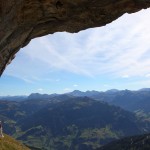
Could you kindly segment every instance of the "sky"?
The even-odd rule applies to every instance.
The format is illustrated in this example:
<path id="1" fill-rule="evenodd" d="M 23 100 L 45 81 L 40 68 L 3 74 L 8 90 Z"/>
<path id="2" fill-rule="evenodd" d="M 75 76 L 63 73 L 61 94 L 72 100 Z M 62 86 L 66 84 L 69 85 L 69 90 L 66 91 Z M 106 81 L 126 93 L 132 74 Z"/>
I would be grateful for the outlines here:
<path id="1" fill-rule="evenodd" d="M 45 93 L 49 94 L 54 93 L 66 93 L 77 89 L 83 91 L 90 90 L 105 91 L 109 89 L 115 89 L 124 90 L 122 89 L 136 90 L 142 88 L 146 88 L 150 87 L 150 36 L 150 9 L 146 9 L 134 14 L 124 14 L 122 17 L 103 27 L 88 29 L 75 34 L 65 32 L 57 33 L 38 38 L 32 40 L 29 45 L 20 50 L 16 55 L 16 57 L 7 68 L 0 79 L 0 96 L 13 95 L 28 95 L 31 93 Z"/>

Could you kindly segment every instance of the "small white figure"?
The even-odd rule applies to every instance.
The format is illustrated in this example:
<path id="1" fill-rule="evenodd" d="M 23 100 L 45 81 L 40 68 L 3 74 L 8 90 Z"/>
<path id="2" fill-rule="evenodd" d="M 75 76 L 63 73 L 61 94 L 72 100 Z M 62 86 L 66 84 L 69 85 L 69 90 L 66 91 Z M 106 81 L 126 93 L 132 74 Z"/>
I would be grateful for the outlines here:
<path id="1" fill-rule="evenodd" d="M 2 127 L 2 122 L 0 120 L 0 138 L 3 138 L 4 137 Z"/>

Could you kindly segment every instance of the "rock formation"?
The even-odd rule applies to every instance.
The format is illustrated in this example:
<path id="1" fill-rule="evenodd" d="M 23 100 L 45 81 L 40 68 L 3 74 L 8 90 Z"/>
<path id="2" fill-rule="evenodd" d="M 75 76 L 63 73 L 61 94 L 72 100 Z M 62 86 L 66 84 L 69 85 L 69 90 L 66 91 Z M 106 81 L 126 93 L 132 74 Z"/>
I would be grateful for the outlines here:
<path id="1" fill-rule="evenodd" d="M 82 30 L 93 27 L 98 27 L 103 26 L 111 22 L 119 17 L 125 13 L 133 13 L 146 8 L 150 7 L 150 0 L 0 0 L 0 74 L 2 74 L 6 66 L 10 63 L 14 56 L 19 50 L 21 48 L 27 45 L 33 38 L 38 37 L 56 32 L 60 32 L 65 31 L 73 33 Z"/>

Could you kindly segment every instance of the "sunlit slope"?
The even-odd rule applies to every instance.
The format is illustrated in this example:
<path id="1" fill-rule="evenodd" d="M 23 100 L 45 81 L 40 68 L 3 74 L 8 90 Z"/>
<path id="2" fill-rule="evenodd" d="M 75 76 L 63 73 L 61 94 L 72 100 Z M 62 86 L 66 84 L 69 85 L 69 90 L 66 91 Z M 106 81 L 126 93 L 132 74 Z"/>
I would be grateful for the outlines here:
<path id="1" fill-rule="evenodd" d="M 31 150 L 19 142 L 7 135 L 3 135 L 6 136 L 4 138 L 0 138 L 0 150 Z"/>

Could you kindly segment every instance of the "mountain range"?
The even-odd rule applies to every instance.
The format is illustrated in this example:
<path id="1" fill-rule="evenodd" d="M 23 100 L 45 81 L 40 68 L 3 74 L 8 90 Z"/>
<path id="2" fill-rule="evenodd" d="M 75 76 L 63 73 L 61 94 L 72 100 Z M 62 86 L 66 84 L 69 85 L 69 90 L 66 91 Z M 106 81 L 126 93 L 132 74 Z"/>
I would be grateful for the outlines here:
<path id="1" fill-rule="evenodd" d="M 0 118 L 4 125 L 4 132 L 21 141 L 33 149 L 52 150 L 92 150 L 97 149 L 106 144 L 118 139 L 129 136 L 145 134 L 150 132 L 150 112 L 149 108 L 150 104 L 149 97 L 150 99 L 150 92 L 148 89 L 144 89 L 136 91 L 132 91 L 126 90 L 121 91 L 113 89 L 105 92 L 92 91 L 82 92 L 76 90 L 72 92 L 64 94 L 50 94 L 52 95 L 44 94 L 34 93 L 26 97 L 21 97 L 15 101 L 14 97 L 9 99 L 3 97 L 0 101 Z"/>
<path id="2" fill-rule="evenodd" d="M 150 113 L 150 92 L 150 88 L 144 88 L 136 91 L 112 89 L 105 92 L 93 91 L 88 91 L 84 92 L 77 90 L 74 91 L 69 93 L 61 94 L 46 94 L 32 93 L 31 95 L 27 96 L 12 96 L 0 97 L 0 100 L 14 101 L 18 101 L 33 100 L 33 99 L 38 100 L 51 100 L 57 98 L 55 97 L 60 97 L 65 95 L 68 96 L 78 97 L 82 97 L 86 96 L 91 98 L 95 100 L 107 102 L 107 103 L 118 106 L 126 110 L 134 112 L 136 111 L 140 111 L 142 113 Z"/>

